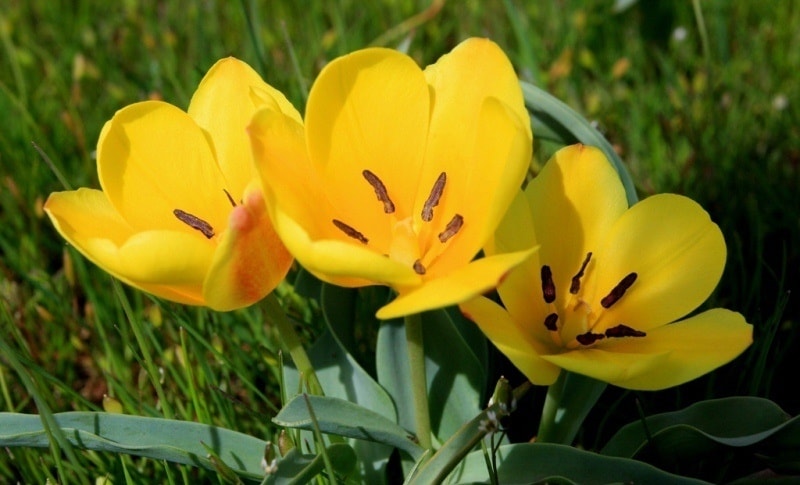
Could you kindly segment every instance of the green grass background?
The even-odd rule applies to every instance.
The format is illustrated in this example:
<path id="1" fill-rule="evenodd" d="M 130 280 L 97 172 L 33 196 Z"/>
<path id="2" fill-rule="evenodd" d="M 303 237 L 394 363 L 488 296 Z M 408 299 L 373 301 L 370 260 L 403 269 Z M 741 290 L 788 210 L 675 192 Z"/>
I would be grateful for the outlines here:
<path id="1" fill-rule="evenodd" d="M 184 108 L 204 72 L 220 57 L 233 55 L 250 63 L 302 110 L 308 87 L 322 66 L 334 57 L 374 43 L 403 48 L 423 66 L 432 62 L 467 36 L 489 36 L 505 49 L 522 78 L 542 86 L 596 123 L 625 160 L 642 197 L 658 192 L 679 192 L 698 200 L 720 225 L 728 243 L 728 264 L 723 280 L 708 306 L 723 306 L 742 312 L 755 327 L 756 343 L 742 357 L 709 377 L 662 393 L 633 393 L 610 389 L 590 416 L 582 442 L 591 449 L 623 423 L 637 419 L 636 402 L 648 413 L 674 409 L 705 398 L 737 394 L 767 396 L 795 415 L 800 409 L 795 390 L 799 359 L 797 294 L 800 269 L 800 6 L 796 1 L 740 2 L 704 0 L 699 17 L 691 2 L 647 1 L 617 12 L 612 1 L 453 0 L 431 14 L 413 31 L 395 28 L 431 5 L 421 0 L 354 1 L 100 1 L 0 0 L 0 336 L 14 349 L 13 355 L 0 355 L 0 411 L 36 412 L 42 405 L 56 411 L 100 409 L 107 394 L 128 413 L 179 418 L 217 424 L 269 439 L 275 431 L 268 422 L 279 405 L 277 370 L 279 342 L 258 307 L 230 314 L 217 314 L 158 301 L 125 288 L 119 291 L 109 277 L 66 247 L 40 209 L 49 192 L 65 188 L 32 145 L 36 142 L 71 187 L 98 186 L 93 155 L 99 130 L 118 108 L 140 100 L 158 97 Z M 187 482 L 213 478 L 213 474 L 131 457 L 85 452 L 62 464 L 77 483 L 107 476 L 137 482 L 145 480 Z M 0 481 L 39 483 L 55 476 L 54 455 L 46 450 L 12 449 L 0 457 Z M 293 299 L 284 287 L 280 293 L 298 320 L 308 320 L 314 305 Z M 528 439 L 535 428 L 522 421 L 515 432 Z M 32 380 L 27 384 L 10 365 L 19 362 Z M 537 146 L 537 166 L 552 147 Z M 315 328 L 301 327 L 311 339 Z"/>

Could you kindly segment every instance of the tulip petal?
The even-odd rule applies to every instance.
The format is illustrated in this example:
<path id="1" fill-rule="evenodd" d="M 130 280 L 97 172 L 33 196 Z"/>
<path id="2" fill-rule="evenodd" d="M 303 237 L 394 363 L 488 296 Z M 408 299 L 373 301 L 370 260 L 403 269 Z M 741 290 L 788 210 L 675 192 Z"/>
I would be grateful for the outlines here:
<path id="1" fill-rule="evenodd" d="M 430 223 L 421 223 L 421 240 L 435 250 L 438 243 L 437 236 L 455 214 L 461 215 L 465 222 L 461 231 L 443 254 L 444 261 L 437 263 L 450 268 L 462 265 L 473 257 L 495 228 L 525 176 L 530 160 L 532 138 L 529 117 L 525 108 L 519 81 L 507 57 L 495 43 L 487 39 L 469 38 L 424 70 L 433 93 L 433 105 L 424 170 L 417 188 L 414 215 L 420 225 L 420 214 L 435 182 L 442 172 L 447 174 L 447 181 L 442 198 Z"/>
<path id="2" fill-rule="evenodd" d="M 399 297 L 377 311 L 377 317 L 381 319 L 388 319 L 437 308 L 458 304 L 495 288 L 500 283 L 510 270 L 530 257 L 538 248 L 533 248 L 527 250 L 493 256 L 479 259 L 457 269 L 446 275 L 426 281 L 422 284 L 406 292 L 401 291 Z"/>
<path id="3" fill-rule="evenodd" d="M 142 247 L 141 237 L 123 220 L 101 191 L 90 189 L 80 189 L 76 191 L 52 193 L 45 204 L 45 211 L 60 234 L 83 255 L 107 272 L 128 284 L 153 294 L 181 303 L 198 305 L 202 303 L 200 283 L 202 278 L 197 269 L 191 270 L 192 264 L 185 264 L 190 253 L 197 257 L 193 261 L 195 266 L 204 266 L 203 258 L 208 257 L 209 244 L 192 235 L 178 234 L 178 240 L 187 237 L 193 240 L 184 246 L 181 242 L 171 247 L 168 237 L 162 240 L 155 236 L 155 243 L 152 234 L 147 237 L 158 249 L 159 255 L 141 257 Z M 146 278 L 141 278 L 144 269 L 138 265 L 149 265 L 149 269 L 156 269 L 166 272 L 166 278 L 151 274 Z M 181 274 L 170 276 L 170 272 L 177 269 Z M 132 256 L 136 261 L 125 261 Z M 181 254 L 181 258 L 176 258 L 175 254 Z"/>
<path id="4" fill-rule="evenodd" d="M 619 353 L 599 348 L 573 350 L 559 354 L 542 356 L 543 359 L 565 370 L 590 377 L 605 382 L 626 387 L 619 384 L 632 379 L 649 376 L 668 361 L 669 351 L 649 354 L 645 352 L 631 353 Z"/>
<path id="5" fill-rule="evenodd" d="M 247 185 L 256 175 L 252 161 L 252 154 L 246 132 L 246 128 L 254 113 L 265 104 L 264 96 L 273 99 L 282 111 L 296 120 L 300 122 L 300 115 L 283 94 L 266 83 L 261 78 L 249 65 L 237 59 L 230 57 L 217 61 L 207 73 L 199 85 L 193 96 L 188 109 L 188 114 L 202 128 L 208 132 L 213 143 L 217 161 L 227 183 L 228 190 L 236 200 L 240 200 Z"/>
<path id="6" fill-rule="evenodd" d="M 292 219 L 307 232 L 311 240 L 340 237 L 346 242 L 346 236 L 336 229 L 331 221 L 335 216 L 330 204 L 325 197 L 325 189 L 312 166 L 306 150 L 305 137 L 303 125 L 281 112 L 275 107 L 267 107 L 256 113 L 248 129 L 258 172 L 261 178 L 268 209 L 272 210 L 279 206 L 284 215 Z"/>
<path id="7" fill-rule="evenodd" d="M 346 287 L 355 287 L 379 284 L 391 286 L 411 286 L 420 284 L 420 277 L 411 268 L 390 259 L 369 249 L 368 247 L 332 239 L 312 240 L 302 226 L 278 208 L 271 215 L 276 230 L 292 255 L 308 270 L 323 281 Z"/>
<path id="8" fill-rule="evenodd" d="M 466 317 L 475 322 L 489 339 L 534 385 L 549 385 L 555 382 L 560 372 L 560 368 L 545 360 L 540 356 L 547 355 L 557 349 L 533 338 L 530 334 L 520 329 L 515 322 L 503 308 L 485 297 L 478 297 L 460 304 L 460 308 Z"/>
<path id="9" fill-rule="evenodd" d="M 323 69 L 310 91 L 306 114 L 306 131 L 310 156 L 320 176 L 325 182 L 329 199 L 337 209 L 337 218 L 360 230 L 370 229 L 372 244 L 388 253 L 392 224 L 383 204 L 377 197 L 375 186 L 365 178 L 364 171 L 368 170 L 384 184 L 388 197 L 395 206 L 393 214 L 400 220 L 409 217 L 420 174 L 426 141 L 429 115 L 429 91 L 422 72 L 410 57 L 389 49 L 374 48 L 361 50 L 334 60 Z"/>
<path id="10" fill-rule="evenodd" d="M 119 111 L 103 128 L 98 145 L 98 173 L 103 190 L 114 207 L 131 226 L 140 230 L 151 229 L 197 232 L 175 216 L 173 210 L 178 209 L 197 217 L 210 224 L 216 234 L 221 232 L 226 225 L 231 206 L 225 193 L 226 188 L 207 139 L 203 132 L 187 114 L 175 107 L 164 102 L 148 101 L 131 105 Z"/>
<path id="11" fill-rule="evenodd" d="M 605 352 L 620 356 L 619 367 L 625 366 L 624 361 L 631 357 L 639 359 L 642 354 L 664 356 L 657 365 L 647 369 L 646 373 L 630 372 L 626 374 L 622 373 L 615 379 L 606 381 L 623 388 L 642 390 L 658 390 L 679 385 L 701 376 L 731 361 L 745 350 L 752 342 L 752 325 L 748 324 L 741 314 L 724 309 L 712 309 L 685 320 L 653 329 L 643 338 L 633 338 L 605 339 L 599 347 Z"/>
<path id="12" fill-rule="evenodd" d="M 586 284 L 595 289 L 595 300 L 603 299 L 629 272 L 636 272 L 638 276 L 633 285 L 618 302 L 600 316 L 598 330 L 624 323 L 643 332 L 678 319 L 696 308 L 707 299 L 720 279 L 726 260 L 726 247 L 721 231 L 710 219 L 708 214 L 700 205 L 688 198 L 673 194 L 659 194 L 648 198 L 634 205 L 610 228 L 605 246 L 597 253 L 597 272 L 590 275 L 591 282 Z"/>
<path id="13" fill-rule="evenodd" d="M 244 307 L 259 301 L 276 287 L 286 275 L 292 264 L 292 258 L 274 230 L 270 221 L 259 185 L 255 182 L 245 193 L 243 204 L 236 207 L 231 214 L 229 227 L 221 239 L 203 286 L 204 298 L 207 306 L 217 311 L 226 311 Z"/>
<path id="14" fill-rule="evenodd" d="M 445 163 L 435 163 L 432 158 L 427 166 L 438 165 L 447 171 L 448 178 L 442 201 L 434 211 L 434 218 L 428 223 L 422 223 L 423 231 L 419 239 L 432 246 L 428 252 L 428 258 L 437 253 L 441 254 L 433 266 L 428 263 L 434 272 L 449 272 L 471 260 L 492 235 L 519 189 L 530 161 L 531 139 L 527 134 L 528 124 L 520 121 L 510 108 L 494 98 L 487 98 L 477 115 L 477 131 L 466 147 L 468 151 L 457 158 L 453 155 L 443 159 Z M 463 217 L 463 225 L 459 231 L 446 245 L 438 237 L 456 213 Z M 417 218 L 422 211 L 422 205 L 418 201 Z M 452 125 L 462 125 L 457 119 L 452 119 Z"/>
<path id="15" fill-rule="evenodd" d="M 551 267 L 556 289 L 569 289 L 571 279 L 579 269 L 588 252 L 597 252 L 609 229 L 628 207 L 624 189 L 616 172 L 599 149 L 579 144 L 566 147 L 556 152 L 538 176 L 534 178 L 525 190 L 535 226 L 536 241 L 542 246 L 539 255 L 540 263 Z M 513 233 L 500 236 L 513 238 L 514 225 L 509 225 L 507 230 Z M 606 261 L 598 262 L 598 266 L 607 266 Z M 567 298 L 560 298 L 557 302 L 563 304 Z"/>

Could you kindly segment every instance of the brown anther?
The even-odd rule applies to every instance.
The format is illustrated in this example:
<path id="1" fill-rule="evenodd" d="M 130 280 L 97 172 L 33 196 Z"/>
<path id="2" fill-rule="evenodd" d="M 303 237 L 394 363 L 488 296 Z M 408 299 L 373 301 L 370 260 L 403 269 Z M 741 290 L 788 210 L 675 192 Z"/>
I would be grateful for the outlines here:
<path id="1" fill-rule="evenodd" d="M 558 313 L 550 313 L 545 319 L 544 324 L 548 331 L 557 331 L 558 329 L 557 325 L 558 317 Z"/>
<path id="2" fill-rule="evenodd" d="M 368 239 L 360 232 L 347 224 L 337 219 L 333 219 L 332 221 L 335 226 L 345 234 L 350 237 L 359 241 L 364 244 L 368 244 Z"/>
<path id="3" fill-rule="evenodd" d="M 419 259 L 418 259 L 413 263 L 413 268 L 416 273 L 420 275 L 424 275 L 426 273 L 426 269 L 423 265 Z"/>
<path id="4" fill-rule="evenodd" d="M 446 182 L 446 172 L 441 172 L 433 186 L 430 194 L 424 204 L 421 215 L 423 221 L 430 222 L 433 218 L 433 208 L 437 206 L 443 193 Z"/>
<path id="5" fill-rule="evenodd" d="M 646 332 L 636 330 L 632 328 L 622 324 L 621 324 L 614 327 L 606 329 L 605 336 L 610 338 L 633 337 L 646 337 Z"/>
<path id="6" fill-rule="evenodd" d="M 555 300 L 556 296 L 556 290 L 552 275 L 551 268 L 547 265 L 543 265 L 541 269 L 542 290 L 544 299 L 546 303 L 551 303 Z"/>
<path id="7" fill-rule="evenodd" d="M 637 278 L 637 273 L 633 272 L 626 276 L 612 289 L 610 293 L 601 300 L 601 307 L 608 309 L 618 301 L 633 284 Z"/>
<path id="8" fill-rule="evenodd" d="M 463 225 L 463 216 L 456 214 L 448 223 L 443 232 L 439 233 L 438 237 L 441 243 L 444 243 L 457 234 Z"/>
<path id="9" fill-rule="evenodd" d="M 238 206 L 237 205 L 235 201 L 229 192 L 225 189 L 223 189 L 223 191 L 225 194 L 230 203 L 234 208 Z"/>
<path id="10" fill-rule="evenodd" d="M 395 210 L 395 206 L 389 197 L 387 189 L 379 177 L 369 170 L 363 170 L 362 175 L 373 188 L 378 200 L 383 203 L 385 214 L 392 214 Z"/>
<path id="11" fill-rule="evenodd" d="M 605 338 L 605 335 L 591 332 L 587 332 L 576 336 L 576 340 L 581 344 L 587 346 Z"/>
<path id="12" fill-rule="evenodd" d="M 213 228 L 209 223 L 196 216 L 193 215 L 180 209 L 174 209 L 173 212 L 174 216 L 179 220 L 194 229 L 200 231 L 203 235 L 209 239 L 215 235 Z"/>
<path id="13" fill-rule="evenodd" d="M 574 295 L 579 293 L 580 288 L 580 280 L 584 275 L 586 268 L 590 261 L 592 256 L 592 252 L 588 252 L 578 272 L 571 280 L 570 293 Z"/>

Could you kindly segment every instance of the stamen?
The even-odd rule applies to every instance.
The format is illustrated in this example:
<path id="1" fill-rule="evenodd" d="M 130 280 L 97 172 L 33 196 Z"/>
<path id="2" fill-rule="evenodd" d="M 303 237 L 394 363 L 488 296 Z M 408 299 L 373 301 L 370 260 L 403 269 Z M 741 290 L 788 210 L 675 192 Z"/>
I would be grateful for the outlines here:
<path id="1" fill-rule="evenodd" d="M 337 219 L 333 219 L 332 221 L 334 225 L 348 236 L 359 241 L 364 244 L 368 244 L 368 239 L 360 232 L 347 224 Z"/>
<path id="2" fill-rule="evenodd" d="M 570 293 L 574 295 L 579 293 L 580 288 L 580 279 L 584 276 L 585 270 L 592 257 L 592 252 L 588 252 L 577 274 L 571 279 Z"/>
<path id="3" fill-rule="evenodd" d="M 558 327 L 557 328 L 558 314 L 556 313 L 550 313 L 545 319 L 544 324 L 546 328 L 550 331 L 557 331 Z"/>
<path id="4" fill-rule="evenodd" d="M 234 200 L 230 193 L 225 189 L 223 189 L 223 190 L 229 201 L 234 208 L 238 206 L 237 205 Z"/>
<path id="5" fill-rule="evenodd" d="M 373 188 L 377 198 L 384 206 L 384 212 L 389 215 L 395 211 L 395 207 L 389 196 L 386 188 L 382 181 L 372 172 L 368 170 L 363 170 L 362 175 Z"/>
<path id="6" fill-rule="evenodd" d="M 612 338 L 631 337 L 646 337 L 646 332 L 636 330 L 632 328 L 622 324 L 621 324 L 611 328 L 606 329 L 605 333 L 606 337 Z"/>
<path id="7" fill-rule="evenodd" d="M 174 209 L 173 212 L 174 216 L 179 220 L 194 229 L 200 231 L 203 235 L 209 239 L 213 237 L 215 234 L 212 226 L 207 222 L 198 217 L 179 209 Z"/>
<path id="8" fill-rule="evenodd" d="M 602 307 L 608 309 L 618 301 L 633 284 L 637 278 L 637 273 L 633 272 L 626 276 L 612 289 L 610 293 L 601 300 Z"/>
<path id="9" fill-rule="evenodd" d="M 413 263 L 413 268 L 416 273 L 420 275 L 424 275 L 426 273 L 426 269 L 423 265 L 419 259 L 418 259 Z"/>
<path id="10" fill-rule="evenodd" d="M 463 224 L 463 216 L 456 214 L 448 223 L 444 231 L 439 234 L 438 237 L 441 243 L 444 243 L 454 236 L 458 233 Z"/>
<path id="11" fill-rule="evenodd" d="M 587 346 L 605 338 L 605 335 L 591 332 L 587 332 L 576 336 L 576 340 L 581 344 Z"/>
<path id="12" fill-rule="evenodd" d="M 556 296 L 556 290 L 552 275 L 551 268 L 547 265 L 543 265 L 541 269 L 542 290 L 544 299 L 546 303 L 551 303 L 555 300 Z"/>
<path id="13" fill-rule="evenodd" d="M 446 183 L 446 173 L 442 172 L 438 177 L 433 187 L 429 196 L 424 204 L 421 216 L 424 222 L 430 222 L 433 217 L 433 208 L 438 205 Z"/>

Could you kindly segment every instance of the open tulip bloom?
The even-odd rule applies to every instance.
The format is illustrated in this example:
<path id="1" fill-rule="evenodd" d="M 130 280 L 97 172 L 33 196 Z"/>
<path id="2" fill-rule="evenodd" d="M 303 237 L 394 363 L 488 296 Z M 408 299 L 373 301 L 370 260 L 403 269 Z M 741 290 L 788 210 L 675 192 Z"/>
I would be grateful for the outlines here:
<path id="1" fill-rule="evenodd" d="M 268 85 L 246 64 L 230 57 L 216 63 L 201 82 L 186 112 L 161 101 L 145 101 L 122 108 L 103 128 L 97 147 L 97 168 L 102 191 L 87 188 L 51 194 L 44 208 L 61 235 L 91 261 L 126 283 L 169 300 L 226 311 L 251 304 L 267 295 L 285 277 L 292 260 L 270 223 L 253 162 L 246 127 L 256 110 L 267 103 L 299 124 L 300 116 L 282 94 Z"/>
<path id="2" fill-rule="evenodd" d="M 364 49 L 334 60 L 323 69 L 310 91 L 304 125 L 276 109 L 266 108 L 256 115 L 249 130 L 276 231 L 299 262 L 322 280 L 347 287 L 381 284 L 393 287 L 400 296 L 378 311 L 378 318 L 392 318 L 458 303 L 496 286 L 504 274 L 531 254 L 529 249 L 472 261 L 497 226 L 524 177 L 530 158 L 532 134 L 519 83 L 510 62 L 496 44 L 484 39 L 468 39 L 423 72 L 409 56 L 384 48 Z"/>
<path id="3" fill-rule="evenodd" d="M 698 204 L 683 196 L 668 194 L 654 195 L 628 208 L 622 183 L 600 150 L 578 144 L 558 151 L 541 172 L 514 201 L 491 242 L 486 246 L 486 255 L 508 252 L 540 244 L 539 251 L 509 274 L 497 290 L 505 308 L 482 296 L 462 304 L 462 311 L 479 325 L 488 338 L 536 385 L 554 384 L 562 369 L 629 389 L 656 390 L 674 386 L 701 376 L 738 356 L 752 342 L 752 328 L 740 314 L 724 309 L 713 309 L 676 322 L 704 302 L 721 278 L 726 258 L 726 245 L 718 227 Z"/>

